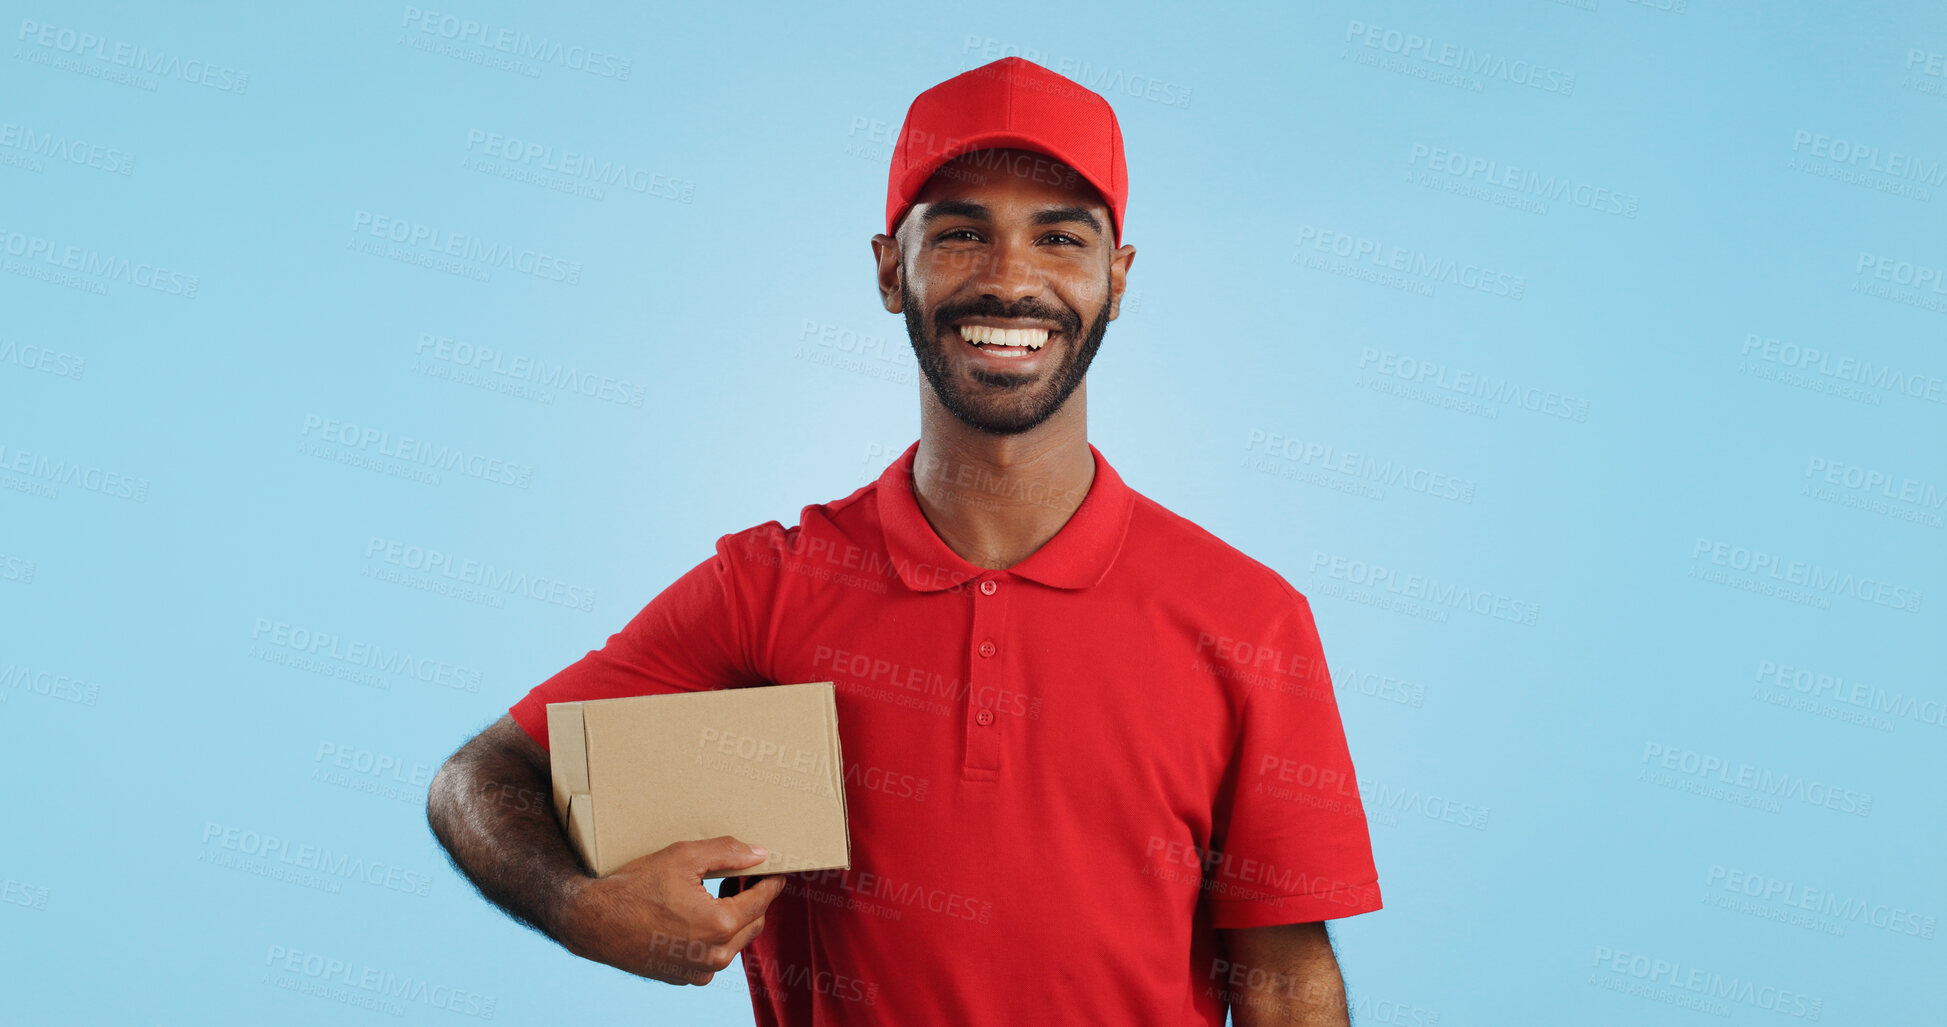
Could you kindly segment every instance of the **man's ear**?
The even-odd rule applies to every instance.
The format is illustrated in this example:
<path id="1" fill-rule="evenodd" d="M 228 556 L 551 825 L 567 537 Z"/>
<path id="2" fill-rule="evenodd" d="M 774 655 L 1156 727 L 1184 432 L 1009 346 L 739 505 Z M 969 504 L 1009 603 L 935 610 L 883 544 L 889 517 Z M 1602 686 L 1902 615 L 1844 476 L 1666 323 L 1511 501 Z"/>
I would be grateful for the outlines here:
<path id="1" fill-rule="evenodd" d="M 1113 321 L 1119 314 L 1120 301 L 1126 286 L 1126 277 L 1137 250 L 1133 246 L 1123 245 L 1112 254 L 1110 272 L 1111 303 L 1108 318 Z"/>
<path id="2" fill-rule="evenodd" d="M 883 305 L 888 312 L 897 314 L 903 312 L 901 277 L 903 273 L 900 243 L 892 237 L 884 234 L 877 234 L 871 239 L 876 265 L 876 278 Z"/>

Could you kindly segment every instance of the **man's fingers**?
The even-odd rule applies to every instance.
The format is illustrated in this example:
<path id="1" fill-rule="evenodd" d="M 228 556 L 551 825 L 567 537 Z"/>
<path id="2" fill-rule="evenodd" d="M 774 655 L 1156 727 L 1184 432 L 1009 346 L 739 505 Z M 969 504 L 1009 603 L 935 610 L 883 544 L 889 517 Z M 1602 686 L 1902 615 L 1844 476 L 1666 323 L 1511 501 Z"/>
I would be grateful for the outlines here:
<path id="1" fill-rule="evenodd" d="M 715 900 L 722 906 L 727 908 L 739 925 L 745 924 L 762 916 L 768 906 L 783 890 L 784 880 L 781 875 L 770 875 L 753 885 L 749 886 L 730 898 Z"/>
<path id="2" fill-rule="evenodd" d="M 733 956 L 744 949 L 763 929 L 765 922 L 765 918 L 761 915 L 742 929 L 727 945 L 727 951 Z"/>
<path id="3" fill-rule="evenodd" d="M 735 960 L 737 956 L 762 930 L 765 922 L 764 917 L 760 916 L 722 944 L 710 946 L 699 971 L 712 975 L 728 968 Z M 708 976 L 694 982 L 701 984 L 708 983 Z"/>
<path id="4" fill-rule="evenodd" d="M 768 857 L 768 853 L 726 835 L 698 841 L 676 843 L 671 847 L 684 846 L 681 854 L 688 868 L 695 871 L 699 879 L 717 870 L 741 870 L 758 864 Z"/>

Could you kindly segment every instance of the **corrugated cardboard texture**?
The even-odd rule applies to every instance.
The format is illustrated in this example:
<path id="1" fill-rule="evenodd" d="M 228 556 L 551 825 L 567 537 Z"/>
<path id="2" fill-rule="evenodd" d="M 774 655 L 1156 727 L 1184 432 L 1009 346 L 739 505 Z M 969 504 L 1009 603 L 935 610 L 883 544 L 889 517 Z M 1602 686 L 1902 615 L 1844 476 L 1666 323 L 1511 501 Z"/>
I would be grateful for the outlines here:
<path id="1" fill-rule="evenodd" d="M 627 862 L 678 841 L 728 835 L 771 851 L 766 861 L 745 870 L 709 872 L 708 878 L 849 867 L 849 840 L 833 683 L 819 682 L 548 704 L 548 724 L 555 809 L 572 846 L 593 874 L 604 876 Z"/>

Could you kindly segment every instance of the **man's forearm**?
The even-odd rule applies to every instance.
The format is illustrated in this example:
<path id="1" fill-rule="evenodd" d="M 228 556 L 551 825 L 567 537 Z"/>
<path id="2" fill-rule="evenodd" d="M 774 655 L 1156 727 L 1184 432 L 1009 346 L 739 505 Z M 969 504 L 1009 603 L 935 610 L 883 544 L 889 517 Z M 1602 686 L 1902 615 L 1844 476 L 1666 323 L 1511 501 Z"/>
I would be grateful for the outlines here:
<path id="1" fill-rule="evenodd" d="M 1349 1027 L 1350 1020 L 1342 975 L 1324 921 L 1275 927 L 1221 931 L 1225 954 L 1213 968 L 1213 978 L 1222 979 L 1230 1003 L 1235 1027 Z"/>
<path id="2" fill-rule="evenodd" d="M 1328 970 L 1315 970 L 1302 978 L 1287 971 L 1271 975 L 1261 986 L 1236 988 L 1228 994 L 1234 1027 L 1349 1027 L 1349 1015 L 1341 975 L 1335 965 Z"/>
<path id="3" fill-rule="evenodd" d="M 427 812 L 431 828 L 457 868 L 478 888 L 482 895 L 516 919 L 560 942 L 560 911 L 587 878 L 554 817 L 550 782 L 534 765 L 517 754 L 478 744 L 478 739 L 448 760 L 430 784 Z"/>

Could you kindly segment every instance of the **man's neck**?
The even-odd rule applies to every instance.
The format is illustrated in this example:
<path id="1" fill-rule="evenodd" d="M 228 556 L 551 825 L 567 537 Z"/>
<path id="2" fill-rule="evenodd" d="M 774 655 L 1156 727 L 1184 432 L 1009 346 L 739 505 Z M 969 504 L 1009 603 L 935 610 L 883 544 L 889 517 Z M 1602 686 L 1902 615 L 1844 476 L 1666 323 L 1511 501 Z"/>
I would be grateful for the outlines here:
<path id="1" fill-rule="evenodd" d="M 1055 536 L 1072 516 L 1092 486 L 1095 468 L 1087 440 L 1083 399 L 1080 388 L 1055 415 L 1032 431 L 1010 436 L 993 436 L 967 427 L 935 403 L 923 403 L 921 436 L 913 465 L 913 490 L 922 512 L 942 540 L 967 562 L 988 569 L 1004 569 L 1022 561 Z"/>

